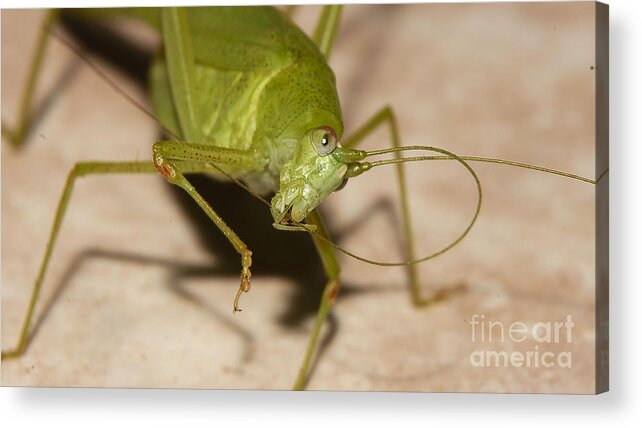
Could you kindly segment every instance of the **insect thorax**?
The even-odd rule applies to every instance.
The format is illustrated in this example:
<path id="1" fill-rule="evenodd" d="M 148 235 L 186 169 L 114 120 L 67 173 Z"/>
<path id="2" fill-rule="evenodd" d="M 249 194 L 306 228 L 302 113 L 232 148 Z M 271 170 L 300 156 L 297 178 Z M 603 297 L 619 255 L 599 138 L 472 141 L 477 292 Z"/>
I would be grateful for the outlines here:
<path id="1" fill-rule="evenodd" d="M 265 171 L 249 173 L 241 169 L 231 172 L 239 178 L 244 178 L 259 191 L 277 190 L 280 170 L 283 164 L 292 157 L 296 144 L 302 143 L 302 136 L 311 129 L 321 126 L 331 126 L 340 137 L 343 129 L 341 112 L 333 73 L 316 47 L 304 33 L 290 23 L 283 20 L 270 9 L 262 9 L 274 22 L 268 34 L 272 41 L 268 49 L 260 48 L 263 55 L 267 54 L 265 62 L 246 62 L 235 59 L 239 64 L 224 67 L 220 65 L 205 62 L 210 56 L 215 63 L 219 58 L 209 52 L 196 52 L 195 81 L 195 103 L 197 118 L 204 141 L 222 147 L 244 150 L 256 150 L 266 158 Z M 151 95 L 154 110 L 165 127 L 180 134 L 180 128 L 173 105 L 169 83 L 163 57 L 158 57 L 150 71 Z M 222 11 L 231 11 L 239 21 L 245 19 L 243 10 L 223 8 Z M 216 43 L 225 43 L 217 39 Z"/>

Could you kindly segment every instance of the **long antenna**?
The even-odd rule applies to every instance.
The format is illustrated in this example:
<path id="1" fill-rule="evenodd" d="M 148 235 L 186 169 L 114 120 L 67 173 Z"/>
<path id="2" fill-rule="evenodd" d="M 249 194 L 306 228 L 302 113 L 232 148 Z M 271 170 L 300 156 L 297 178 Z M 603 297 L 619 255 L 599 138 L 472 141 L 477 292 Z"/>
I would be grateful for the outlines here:
<path id="1" fill-rule="evenodd" d="M 319 233 L 308 225 L 294 222 L 289 226 L 281 229 L 292 231 L 307 232 L 326 242 L 337 250 L 353 258 L 366 263 L 381 266 L 404 266 L 421 263 L 434 258 L 450 250 L 464 239 L 468 234 L 476 222 L 480 213 L 483 197 L 482 186 L 479 178 L 474 170 L 465 159 L 452 152 L 441 148 L 430 146 L 406 146 L 392 149 L 385 149 L 365 152 L 367 156 L 385 154 L 394 152 L 416 150 L 432 151 L 444 154 L 444 158 L 455 160 L 464 166 L 473 178 L 475 182 L 478 195 L 478 199 L 474 215 L 465 230 L 454 240 L 449 244 L 440 250 L 423 257 L 399 262 L 394 262 L 376 261 L 356 254 L 343 248 Z M 389 164 L 416 161 L 433 160 L 434 156 L 418 156 L 386 160 L 360 163 L 359 174 L 372 168 Z"/>

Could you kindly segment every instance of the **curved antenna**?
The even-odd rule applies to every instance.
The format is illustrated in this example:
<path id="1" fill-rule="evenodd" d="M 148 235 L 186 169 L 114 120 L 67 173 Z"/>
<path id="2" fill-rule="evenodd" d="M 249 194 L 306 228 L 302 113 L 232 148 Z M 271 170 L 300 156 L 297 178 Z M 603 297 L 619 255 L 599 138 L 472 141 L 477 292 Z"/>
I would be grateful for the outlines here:
<path id="1" fill-rule="evenodd" d="M 592 179 L 575 174 L 549 168 L 519 162 L 500 159 L 474 156 L 462 156 L 462 159 L 467 161 L 491 163 L 510 166 L 538 171 L 561 176 L 572 179 L 585 182 L 591 184 L 596 184 L 605 173 L 608 172 L 608 169 L 603 172 L 597 180 Z M 435 156 L 430 160 L 453 160 L 445 156 Z"/>
<path id="2" fill-rule="evenodd" d="M 514 161 L 495 158 L 475 156 L 460 156 L 460 158 L 466 161 L 489 163 L 504 165 L 544 172 L 550 174 L 557 175 L 591 184 L 597 184 L 608 171 L 608 168 L 600 174 L 598 178 L 594 180 L 580 175 L 545 167 Z M 366 152 L 367 156 L 384 154 L 403 151 L 424 150 L 426 146 L 404 146 L 395 148 L 375 150 Z M 431 156 L 423 158 L 425 160 L 456 160 L 451 156 Z"/>
<path id="3" fill-rule="evenodd" d="M 357 176 L 373 167 L 404 162 L 431 160 L 455 160 L 464 165 L 475 180 L 478 190 L 478 202 L 475 214 L 468 226 L 460 236 L 447 246 L 440 250 L 427 256 L 401 262 L 384 262 L 372 260 L 354 253 L 342 247 L 316 232 L 310 225 L 297 223 L 281 228 L 282 230 L 306 232 L 314 235 L 330 245 L 337 250 L 351 257 L 366 263 L 382 266 L 403 266 L 420 263 L 436 257 L 450 250 L 466 236 L 476 221 L 480 211 L 482 200 L 482 193 L 480 181 L 476 173 L 468 163 L 468 161 L 499 164 L 533 170 L 561 176 L 595 185 L 609 172 L 608 168 L 602 172 L 596 180 L 554 169 L 513 161 L 494 158 L 471 156 L 459 156 L 447 150 L 431 146 L 404 146 L 394 148 L 369 151 L 360 151 L 362 158 L 379 155 L 407 151 L 433 151 L 443 154 L 438 156 L 419 156 L 359 163 L 353 164 L 353 176 Z"/>
<path id="4" fill-rule="evenodd" d="M 476 222 L 480 212 L 483 198 L 483 194 L 480 180 L 474 169 L 470 166 L 466 160 L 454 153 L 444 149 L 431 146 L 407 146 L 393 149 L 387 149 L 369 152 L 365 152 L 367 156 L 384 154 L 401 151 L 418 150 L 431 151 L 443 154 L 449 159 L 455 160 L 464 166 L 473 178 L 477 187 L 478 199 L 474 215 L 466 228 L 458 237 L 445 247 L 437 251 L 426 256 L 410 260 L 399 262 L 389 262 L 372 260 L 354 253 L 342 247 L 318 233 L 315 229 L 306 224 L 298 223 L 294 223 L 281 230 L 307 232 L 322 240 L 330 245 L 337 250 L 353 258 L 366 263 L 381 266 L 404 266 L 421 263 L 439 256 L 450 250 L 464 239 L 468 234 Z M 360 163 L 360 167 L 357 175 L 377 166 L 399 163 L 416 161 L 433 160 L 434 156 L 418 156 L 411 157 Z"/>

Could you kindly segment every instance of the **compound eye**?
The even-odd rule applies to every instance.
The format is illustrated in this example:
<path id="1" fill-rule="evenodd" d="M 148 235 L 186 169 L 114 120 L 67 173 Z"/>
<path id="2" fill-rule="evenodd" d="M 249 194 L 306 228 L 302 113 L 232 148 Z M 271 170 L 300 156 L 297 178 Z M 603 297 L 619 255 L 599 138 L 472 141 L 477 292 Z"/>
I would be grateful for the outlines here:
<path id="1" fill-rule="evenodd" d="M 313 146 L 317 153 L 321 156 L 325 156 L 333 152 L 336 148 L 338 144 L 338 139 L 334 130 L 326 125 L 321 127 L 317 128 L 311 133 L 311 137 Z"/>

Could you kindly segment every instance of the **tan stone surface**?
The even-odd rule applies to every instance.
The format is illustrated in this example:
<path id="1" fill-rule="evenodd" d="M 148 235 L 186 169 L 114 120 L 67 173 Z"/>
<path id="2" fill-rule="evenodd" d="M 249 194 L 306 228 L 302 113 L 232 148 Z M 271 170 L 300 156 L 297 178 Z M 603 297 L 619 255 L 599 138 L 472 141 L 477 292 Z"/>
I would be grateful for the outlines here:
<path id="1" fill-rule="evenodd" d="M 171 387 L 288 389 L 293 382 L 305 347 L 322 284 L 319 265 L 307 237 L 271 232 L 269 213 L 232 186 L 209 185 L 216 206 L 254 250 L 256 267 L 252 291 L 242 298 L 243 313 L 230 313 L 238 276 L 238 260 L 214 229 L 158 176 L 84 178 L 78 183 L 37 309 L 37 331 L 25 356 L 2 364 L 2 385 Z M 438 306 L 419 310 L 410 305 L 404 269 L 372 266 L 341 256 L 344 286 L 333 315 L 333 333 L 310 382 L 309 389 L 525 392 L 593 392 L 594 363 L 594 189 L 590 185 L 520 169 L 476 164 L 486 192 L 481 217 L 469 237 L 450 253 L 420 266 L 425 291 L 456 281 L 465 281 L 467 291 Z M 508 158 L 594 177 L 594 47 L 592 3 L 543 4 L 418 5 L 413 7 L 347 6 L 331 63 L 336 73 L 348 133 L 386 103 L 393 106 L 398 115 L 404 144 L 434 144 L 461 154 Z M 46 72 L 38 92 L 41 103 L 56 85 L 61 89 L 47 103 L 22 153 L 2 144 L 2 349 L 15 343 L 59 195 L 68 170 L 78 160 L 148 159 L 158 131 L 153 122 L 110 88 L 55 40 L 46 59 Z M 394 168 L 385 168 L 354 180 L 324 204 L 331 228 L 343 246 L 373 259 L 398 260 L 401 256 Z M 470 177 L 454 163 L 421 163 L 408 168 L 418 253 L 426 254 L 444 246 L 460 232 L 473 213 L 475 192 Z M 570 313 L 575 323 L 571 344 L 539 345 L 539 351 L 572 351 L 572 368 L 475 368 L 469 363 L 471 352 L 479 350 L 533 350 L 537 344 L 531 336 L 523 343 L 472 344 L 469 320 L 475 313 L 503 323 L 561 321 Z M 2 119 L 13 121 L 40 11 L 2 11 Z M 385 130 L 366 141 L 367 148 L 388 146 Z M 309 29 L 317 8 L 302 10 L 298 19 Z M 127 92 L 143 97 L 134 84 L 114 75 Z"/>

